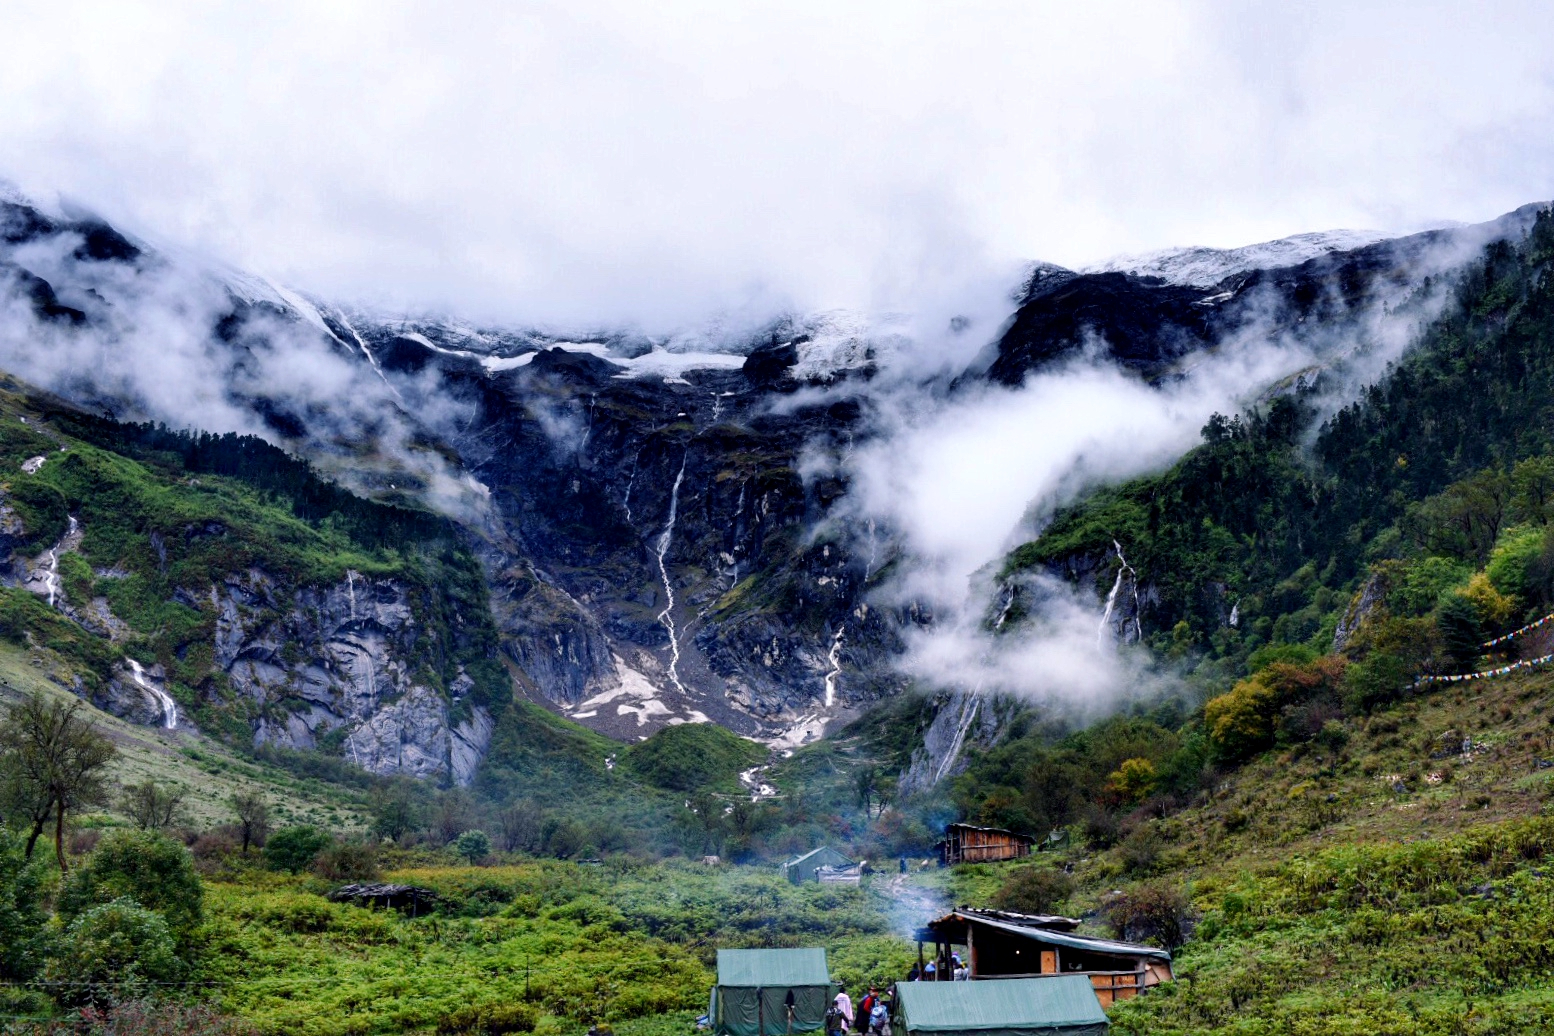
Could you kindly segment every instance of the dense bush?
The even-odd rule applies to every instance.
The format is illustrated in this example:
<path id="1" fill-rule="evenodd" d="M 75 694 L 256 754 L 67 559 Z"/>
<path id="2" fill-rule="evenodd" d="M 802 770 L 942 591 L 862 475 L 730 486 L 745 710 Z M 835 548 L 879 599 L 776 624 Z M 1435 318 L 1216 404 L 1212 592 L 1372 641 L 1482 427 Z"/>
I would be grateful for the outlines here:
<path id="1" fill-rule="evenodd" d="M 998 909 L 1031 914 L 1050 914 L 1057 910 L 1074 891 L 1073 877 L 1051 866 L 1028 866 L 1012 871 L 993 895 L 990 904 Z"/>
<path id="2" fill-rule="evenodd" d="M 162 986 L 178 979 L 184 971 L 173 932 L 164 917 L 125 897 L 93 906 L 78 916 L 68 925 L 62 952 L 48 963 L 47 980 L 56 999 L 67 1005 L 92 1004 L 100 1006 L 163 992 Z"/>
<path id="3" fill-rule="evenodd" d="M 313 871 L 322 878 L 332 881 L 365 881 L 376 880 L 379 876 L 378 852 L 376 846 L 369 842 L 358 840 L 349 840 L 330 844 L 317 854 L 311 865 Z"/>
<path id="4" fill-rule="evenodd" d="M 1134 942 L 1143 942 L 1174 950 L 1187 941 L 1195 912 L 1183 889 L 1166 879 L 1142 883 L 1112 897 L 1105 903 L 1105 916 L 1117 937 Z"/>
<path id="5" fill-rule="evenodd" d="M 25 859 L 22 839 L 0 827 L 0 982 L 24 981 L 34 976 L 42 965 L 47 943 L 43 926 L 46 915 L 44 904 L 44 865 L 41 858 L 31 861 Z"/>
<path id="6" fill-rule="evenodd" d="M 57 907 L 60 916 L 67 924 L 96 906 L 128 900 L 159 915 L 179 942 L 187 940 L 203 917 L 203 889 L 190 852 L 184 845 L 152 831 L 114 831 L 105 836 L 82 865 L 71 871 L 60 892 Z"/>
<path id="7" fill-rule="evenodd" d="M 511 1033 L 532 1032 L 537 1024 L 537 1012 L 527 1004 L 501 1003 L 489 1003 L 458 1008 L 439 1019 L 436 1030 L 439 1036 L 459 1036 L 464 1033 L 476 1036 L 500 1036 Z"/>
<path id="8" fill-rule="evenodd" d="M 309 868 L 324 850 L 330 847 L 333 841 L 328 833 L 309 825 L 299 825 L 280 829 L 270 836 L 263 850 L 266 862 L 274 869 L 297 873 Z"/>

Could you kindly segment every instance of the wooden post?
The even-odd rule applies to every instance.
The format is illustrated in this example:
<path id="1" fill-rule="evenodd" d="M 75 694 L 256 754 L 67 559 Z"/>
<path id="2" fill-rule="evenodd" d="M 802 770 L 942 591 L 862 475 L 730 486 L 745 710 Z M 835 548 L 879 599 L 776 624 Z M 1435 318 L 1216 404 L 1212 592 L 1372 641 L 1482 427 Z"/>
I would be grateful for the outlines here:
<path id="1" fill-rule="evenodd" d="M 974 979 L 979 977 L 976 949 L 974 945 L 974 927 L 968 921 L 967 926 L 968 972 L 968 978 Z"/>

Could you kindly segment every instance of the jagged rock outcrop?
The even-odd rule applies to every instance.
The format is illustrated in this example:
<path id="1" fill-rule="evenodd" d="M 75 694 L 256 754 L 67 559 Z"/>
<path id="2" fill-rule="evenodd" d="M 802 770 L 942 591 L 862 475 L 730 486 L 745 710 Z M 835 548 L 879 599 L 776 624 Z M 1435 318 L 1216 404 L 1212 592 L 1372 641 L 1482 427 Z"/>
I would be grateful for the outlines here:
<path id="1" fill-rule="evenodd" d="M 369 578 L 350 570 L 338 584 L 287 591 L 268 573 L 255 569 L 210 588 L 210 606 L 216 611 L 215 662 L 235 692 L 250 699 L 260 714 L 254 741 L 310 749 L 325 735 L 344 727 L 343 754 L 371 772 L 470 782 L 489 742 L 493 721 L 484 708 L 464 708 L 465 718 L 455 721 L 453 713 L 468 685 L 455 679 L 448 699 L 417 680 L 416 617 L 405 586 L 394 579 Z"/>
<path id="2" fill-rule="evenodd" d="M 1383 604 L 1388 588 L 1386 581 L 1381 574 L 1373 572 L 1366 580 L 1354 597 L 1336 626 L 1333 642 L 1333 652 L 1340 652 L 1345 648 L 1373 612 Z"/>

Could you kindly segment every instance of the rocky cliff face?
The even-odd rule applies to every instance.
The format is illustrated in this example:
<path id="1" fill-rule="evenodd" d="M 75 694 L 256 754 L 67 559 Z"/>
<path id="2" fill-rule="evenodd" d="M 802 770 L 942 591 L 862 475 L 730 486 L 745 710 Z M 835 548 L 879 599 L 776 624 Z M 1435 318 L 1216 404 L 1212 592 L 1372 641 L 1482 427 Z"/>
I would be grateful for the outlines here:
<path id="1" fill-rule="evenodd" d="M 843 537 L 814 534 L 845 486 L 805 478 L 798 472 L 804 452 L 865 433 L 865 412 L 855 403 L 773 408 L 799 385 L 790 373 L 800 350 L 790 341 L 752 375 L 708 357 L 678 371 L 638 374 L 632 366 L 563 346 L 529 351 L 523 364 L 498 370 L 385 329 L 366 329 L 356 326 L 387 370 L 440 367 L 447 391 L 471 404 L 474 416 L 454 443 L 472 474 L 491 489 L 496 528 L 486 560 L 505 651 L 534 693 L 583 723 L 633 740 L 666 723 L 712 720 L 753 736 L 791 740 L 817 736 L 827 719 L 893 688 L 888 662 L 895 645 L 892 622 L 862 599 L 873 571 Z"/>
<path id="2" fill-rule="evenodd" d="M 76 691 L 117 716 L 175 733 L 211 723 L 226 738 L 250 738 L 253 743 L 341 752 L 368 771 L 470 784 L 494 732 L 492 705 L 505 702 L 505 679 L 494 693 L 481 640 L 487 630 L 492 652 L 496 633 L 481 615 L 462 615 L 459 596 L 481 584 L 459 569 L 451 544 L 421 550 L 404 541 L 398 554 L 369 554 L 337 532 L 321 539 L 272 504 L 247 505 L 240 485 L 200 486 L 202 480 L 148 468 L 72 438 L 7 391 L 0 394 L 0 469 L 14 468 L 0 479 L 0 586 L 6 587 L 7 638 L 62 655 Z M 342 548 L 376 566 L 372 575 L 327 560 Z M 14 463 L 45 442 L 50 452 Z M 482 687 L 464 666 L 477 668 Z"/>

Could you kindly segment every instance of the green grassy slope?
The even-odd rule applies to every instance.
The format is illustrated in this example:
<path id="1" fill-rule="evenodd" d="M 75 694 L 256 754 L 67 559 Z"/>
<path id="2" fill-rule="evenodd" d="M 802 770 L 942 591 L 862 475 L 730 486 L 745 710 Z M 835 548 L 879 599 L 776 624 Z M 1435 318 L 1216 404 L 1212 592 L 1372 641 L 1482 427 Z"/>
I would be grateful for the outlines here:
<path id="1" fill-rule="evenodd" d="M 190 730 L 169 732 L 125 722 L 86 704 L 86 713 L 114 743 L 120 753 L 110 770 L 110 780 L 123 786 L 149 780 L 185 792 L 184 819 L 199 830 L 232 822 L 230 802 L 237 793 L 256 789 L 264 795 L 278 824 L 309 823 L 349 832 L 363 829 L 370 823 L 366 794 L 332 782 L 306 779 L 235 752 L 221 742 Z M 60 676 L 47 652 L 30 651 L 0 641 L 0 711 L 25 694 L 39 693 L 62 700 L 72 695 L 51 678 Z M 123 823 L 125 818 L 112 806 L 98 814 L 82 818 L 80 825 Z"/>

